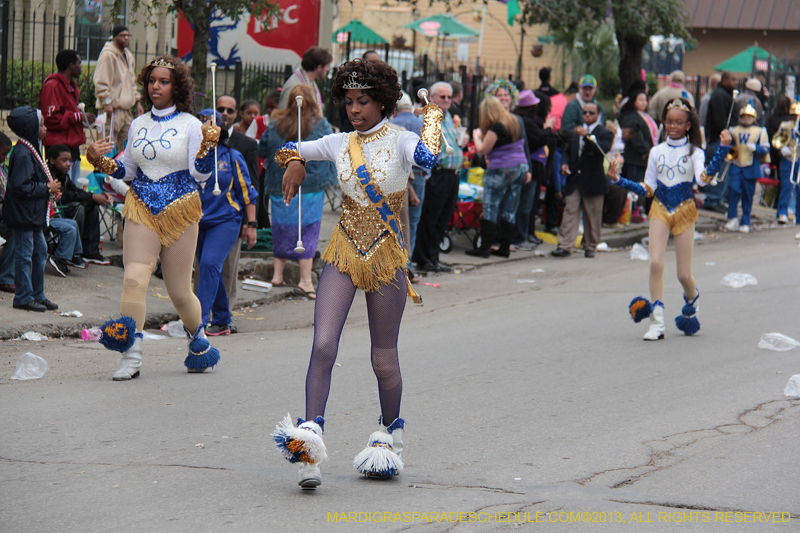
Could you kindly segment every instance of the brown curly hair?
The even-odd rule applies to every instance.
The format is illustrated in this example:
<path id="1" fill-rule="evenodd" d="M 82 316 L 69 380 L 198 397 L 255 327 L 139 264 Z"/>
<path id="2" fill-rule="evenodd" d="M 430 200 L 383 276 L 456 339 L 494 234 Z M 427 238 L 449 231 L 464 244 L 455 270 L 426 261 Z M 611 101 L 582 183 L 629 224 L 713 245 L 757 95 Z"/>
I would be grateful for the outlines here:
<path id="1" fill-rule="evenodd" d="M 143 88 L 142 93 L 141 102 L 145 109 L 153 106 L 149 96 L 148 88 L 150 75 L 153 69 L 157 67 L 154 63 L 161 60 L 174 66 L 170 71 L 173 84 L 173 101 L 178 111 L 185 112 L 191 112 L 194 98 L 195 86 L 190 70 L 181 60 L 176 57 L 169 55 L 163 55 L 155 58 L 147 65 L 142 69 L 138 77 L 137 81 Z"/>
<path id="2" fill-rule="evenodd" d="M 396 71 L 389 65 L 382 61 L 363 61 L 359 58 L 345 63 L 339 66 L 332 84 L 331 93 L 338 105 L 341 105 L 344 101 L 346 90 L 343 86 L 349 81 L 352 73 L 356 73 L 360 84 L 372 87 L 362 91 L 382 107 L 381 113 L 383 117 L 392 116 L 402 93 Z"/>

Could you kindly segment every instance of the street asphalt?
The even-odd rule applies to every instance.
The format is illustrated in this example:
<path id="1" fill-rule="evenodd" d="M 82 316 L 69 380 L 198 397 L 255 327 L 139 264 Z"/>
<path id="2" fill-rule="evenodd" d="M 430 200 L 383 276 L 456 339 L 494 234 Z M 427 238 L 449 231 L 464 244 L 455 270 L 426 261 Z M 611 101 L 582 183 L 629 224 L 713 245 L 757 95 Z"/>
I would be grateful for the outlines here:
<path id="1" fill-rule="evenodd" d="M 401 414 L 406 420 L 404 472 L 394 480 L 376 481 L 360 477 L 351 460 L 365 446 L 380 414 L 375 380 L 369 361 L 369 333 L 363 296 L 357 294 L 342 337 L 326 414 L 325 439 L 330 460 L 322 466 L 323 486 L 306 493 L 296 485 L 297 468 L 280 457 L 269 435 L 285 414 L 303 416 L 305 375 L 312 341 L 313 303 L 288 290 L 282 294 L 247 293 L 237 321 L 243 333 L 212 339 L 223 355 L 213 373 L 185 373 L 186 340 L 175 338 L 145 341 L 142 376 L 130 382 L 112 382 L 119 356 L 73 337 L 39 342 L 0 341 L 0 395 L 3 436 L 0 447 L 0 530 L 12 532 L 421 531 L 562 531 L 751 532 L 800 530 L 798 439 L 800 435 L 800 399 L 782 394 L 788 379 L 800 371 L 798 349 L 779 353 L 757 348 L 761 335 L 773 331 L 800 339 L 796 317 L 798 244 L 793 226 L 741 234 L 707 233 L 694 250 L 694 272 L 700 292 L 700 333 L 685 338 L 673 325 L 683 303 L 671 245 L 665 273 L 666 339 L 652 344 L 641 340 L 648 325 L 632 323 L 626 309 L 633 296 L 647 295 L 648 263 L 631 260 L 629 249 L 559 260 L 521 251 L 504 261 L 465 259 L 463 240 L 442 260 L 457 266 L 457 273 L 428 276 L 418 286 L 426 305 L 407 304 L 399 344 L 404 390 Z M 77 281 L 46 277 L 63 310 L 80 309 L 92 320 L 118 312 L 120 269 L 90 266 Z M 5 298 L 2 328 L 39 330 L 78 319 L 13 311 Z M 10 381 L 17 359 L 27 351 L 45 358 L 50 370 L 39 380 Z M 162 282 L 152 280 L 148 313 L 170 314 Z M 734 290 L 719 283 L 731 272 L 751 273 L 759 283 Z"/>

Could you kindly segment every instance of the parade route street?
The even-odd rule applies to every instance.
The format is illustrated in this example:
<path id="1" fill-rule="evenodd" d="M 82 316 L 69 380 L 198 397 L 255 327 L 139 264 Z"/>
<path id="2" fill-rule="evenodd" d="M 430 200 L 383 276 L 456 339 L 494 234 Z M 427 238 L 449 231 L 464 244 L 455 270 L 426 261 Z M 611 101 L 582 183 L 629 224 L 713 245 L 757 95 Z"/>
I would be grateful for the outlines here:
<path id="1" fill-rule="evenodd" d="M 186 342 L 175 338 L 145 342 L 141 379 L 112 383 L 119 356 L 80 339 L 0 342 L 0 426 L 0 530 L 10 532 L 443 531 L 666 532 L 800 531 L 798 440 L 800 436 L 800 400 L 783 396 L 787 380 L 800 372 L 800 349 L 777 353 L 757 348 L 761 334 L 774 331 L 800 339 L 798 315 L 800 251 L 793 228 L 710 237 L 695 247 L 694 272 L 700 292 L 700 334 L 685 338 L 673 324 L 683 305 L 672 246 L 668 249 L 665 276 L 666 340 L 648 343 L 641 339 L 648 325 L 632 323 L 626 307 L 634 296 L 647 294 L 648 263 L 630 260 L 628 251 L 600 254 L 588 261 L 580 252 L 565 260 L 529 256 L 422 280 L 442 286 L 418 285 L 426 305 L 406 307 L 399 344 L 404 393 L 400 415 L 406 419 L 403 474 L 385 482 L 361 478 L 351 464 L 377 426 L 379 411 L 376 381 L 369 362 L 369 333 L 363 294 L 357 294 L 341 343 L 326 414 L 325 439 L 330 460 L 322 465 L 322 487 L 305 493 L 296 484 L 297 468 L 278 456 L 269 434 L 288 411 L 295 418 L 304 414 L 304 381 L 312 340 L 313 302 L 293 300 L 258 307 L 244 333 L 211 339 L 223 355 L 215 371 L 189 376 L 183 366 Z M 29 351 L 46 359 L 51 367 L 43 379 L 20 382 L 9 380 L 19 356 Z M 732 271 L 753 274 L 759 285 L 733 289 L 719 284 Z"/>

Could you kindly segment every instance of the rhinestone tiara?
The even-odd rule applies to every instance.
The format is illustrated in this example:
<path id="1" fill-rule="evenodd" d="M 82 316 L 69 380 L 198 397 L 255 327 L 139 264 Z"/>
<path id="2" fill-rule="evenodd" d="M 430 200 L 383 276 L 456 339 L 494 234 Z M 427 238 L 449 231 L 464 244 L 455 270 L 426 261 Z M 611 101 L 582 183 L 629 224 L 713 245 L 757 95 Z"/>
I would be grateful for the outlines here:
<path id="1" fill-rule="evenodd" d="M 153 67 L 162 67 L 170 69 L 174 69 L 176 67 L 171 63 L 166 61 L 162 58 L 158 58 L 151 61 L 150 66 Z"/>
<path id="2" fill-rule="evenodd" d="M 351 72 L 349 77 L 349 81 L 343 85 L 343 89 L 348 90 L 354 89 L 359 90 L 364 90 L 373 88 L 373 86 L 361 84 L 359 80 L 359 76 L 357 72 Z"/>
<path id="3" fill-rule="evenodd" d="M 668 104 L 667 109 L 678 109 L 683 110 L 689 112 L 691 112 L 690 108 L 685 105 L 681 100 L 676 98 Z"/>

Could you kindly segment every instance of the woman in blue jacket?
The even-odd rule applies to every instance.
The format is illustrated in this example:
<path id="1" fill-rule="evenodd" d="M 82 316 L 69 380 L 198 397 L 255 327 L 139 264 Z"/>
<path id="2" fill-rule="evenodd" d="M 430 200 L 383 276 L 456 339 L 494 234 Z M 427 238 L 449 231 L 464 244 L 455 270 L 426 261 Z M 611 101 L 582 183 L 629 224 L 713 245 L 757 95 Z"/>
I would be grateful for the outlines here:
<path id="1" fill-rule="evenodd" d="M 332 127 L 322 115 L 316 103 L 316 97 L 306 85 L 297 85 L 290 93 L 287 108 L 274 113 L 270 123 L 259 144 L 259 157 L 265 158 L 266 193 L 270 195 L 271 204 L 274 271 L 272 282 L 275 286 L 284 285 L 283 272 L 287 259 L 299 260 L 300 270 L 300 281 L 297 286 L 313 300 L 317 296 L 311 278 L 312 264 L 317 248 L 324 201 L 324 189 L 337 183 L 337 175 L 333 161 L 308 161 L 306 167 L 307 176 L 302 185 L 302 216 L 301 223 L 302 239 L 305 251 L 299 254 L 294 251 L 298 238 L 298 198 L 293 199 L 289 207 L 284 204 L 282 186 L 284 171 L 272 157 L 285 142 L 297 139 L 297 114 L 296 95 L 304 96 L 301 111 L 302 141 L 312 141 L 333 133 Z"/>
<path id="2" fill-rule="evenodd" d="M 217 149 L 217 172 L 213 173 L 200 192 L 203 216 L 199 223 L 199 232 L 196 253 L 199 281 L 196 292 L 201 304 L 202 323 L 206 325 L 206 334 L 214 336 L 230 334 L 231 314 L 228 298 L 222 274 L 222 265 L 240 235 L 250 250 L 256 242 L 256 218 L 257 192 L 252 186 L 246 162 L 240 152 L 227 146 L 227 130 L 223 127 Z M 201 120 L 205 120 L 215 113 L 211 108 L 200 112 Z M 215 196 L 215 179 L 219 186 L 220 194 Z M 222 119 L 217 112 L 217 121 Z M 243 224 L 243 211 L 246 216 Z"/>

